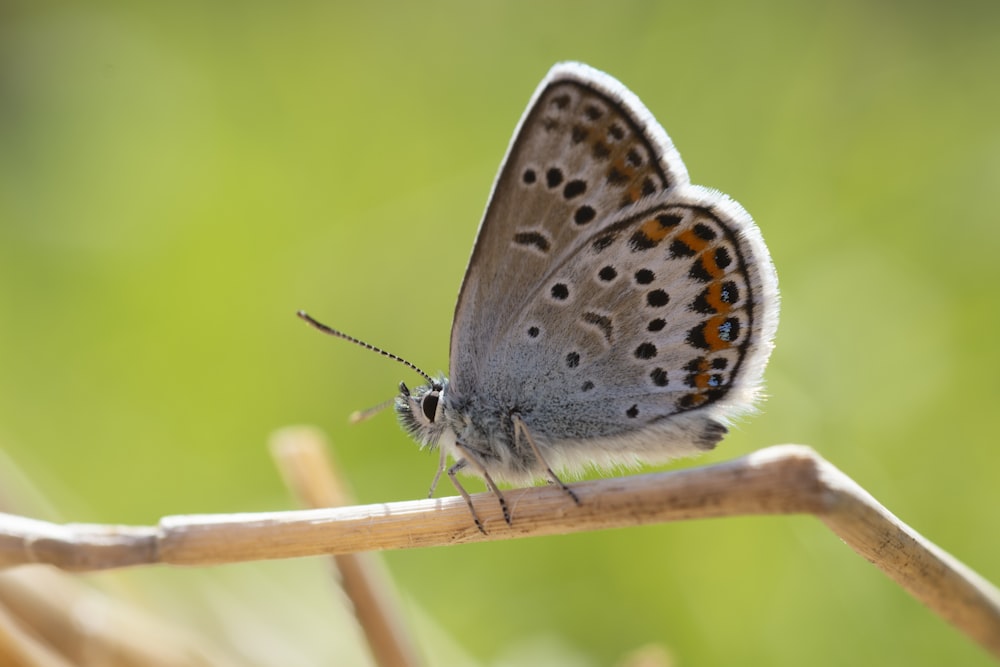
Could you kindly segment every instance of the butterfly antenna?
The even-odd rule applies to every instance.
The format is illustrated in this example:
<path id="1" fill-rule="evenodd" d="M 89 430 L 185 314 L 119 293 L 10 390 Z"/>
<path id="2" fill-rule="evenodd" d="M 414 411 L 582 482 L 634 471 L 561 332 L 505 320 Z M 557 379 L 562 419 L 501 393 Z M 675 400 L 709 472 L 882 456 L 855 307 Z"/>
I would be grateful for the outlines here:
<path id="1" fill-rule="evenodd" d="M 330 327 L 314 319 L 305 312 L 300 310 L 296 315 L 318 330 L 329 335 L 346 340 L 398 362 L 419 374 L 433 386 L 440 384 L 414 364 L 403 358 Z M 370 412 L 373 408 L 357 414 L 361 417 L 357 421 L 367 418 L 366 413 Z"/>

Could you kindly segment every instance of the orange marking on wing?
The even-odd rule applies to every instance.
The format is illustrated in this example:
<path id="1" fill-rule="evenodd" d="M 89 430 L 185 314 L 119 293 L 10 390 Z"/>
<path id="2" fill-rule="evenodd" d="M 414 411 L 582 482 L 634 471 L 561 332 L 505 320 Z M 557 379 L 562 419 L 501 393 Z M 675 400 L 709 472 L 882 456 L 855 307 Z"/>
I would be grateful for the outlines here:
<path id="1" fill-rule="evenodd" d="M 692 229 L 687 229 L 678 234 L 677 239 L 693 250 L 697 252 L 704 250 L 708 246 L 708 241 L 695 234 Z"/>
<path id="2" fill-rule="evenodd" d="M 718 265 L 715 257 L 715 253 L 708 251 L 701 253 L 699 260 L 706 273 L 716 280 L 721 279 L 725 274 L 725 270 Z M 708 243 L 702 240 L 702 246 Z M 695 234 L 690 235 L 698 238 Z"/>
<path id="3" fill-rule="evenodd" d="M 707 399 L 706 395 L 699 393 L 692 393 L 687 396 L 690 398 L 690 402 L 689 407 L 697 407 L 704 403 Z"/>
<path id="4" fill-rule="evenodd" d="M 720 335 L 720 329 L 727 319 L 725 315 L 720 314 L 712 317 L 707 320 L 703 326 L 703 331 L 704 339 L 710 351 L 716 352 L 731 347 L 732 341 L 723 339 Z"/>
<path id="5" fill-rule="evenodd" d="M 695 387 L 701 390 L 707 389 L 709 385 L 710 375 L 703 372 L 695 375 L 694 382 Z"/>
<path id="6" fill-rule="evenodd" d="M 709 386 L 710 377 L 708 360 L 705 358 L 701 358 L 698 364 L 697 371 L 694 375 L 692 383 L 698 390 L 706 390 Z"/>
<path id="7" fill-rule="evenodd" d="M 622 176 L 630 181 L 635 178 L 635 169 L 631 166 L 625 163 L 621 157 L 619 157 L 613 161 L 611 167 L 619 172 Z"/>
<path id="8" fill-rule="evenodd" d="M 659 243 L 668 235 L 670 228 L 663 226 L 657 219 L 653 218 L 646 221 L 640 226 L 639 231 L 643 233 L 649 240 L 655 243 Z M 628 194 L 633 194 L 631 189 Z"/>
<path id="9" fill-rule="evenodd" d="M 707 287 L 706 301 L 718 314 L 727 314 L 731 309 L 733 304 L 723 300 L 722 289 L 722 283 L 718 281 L 714 281 Z"/>

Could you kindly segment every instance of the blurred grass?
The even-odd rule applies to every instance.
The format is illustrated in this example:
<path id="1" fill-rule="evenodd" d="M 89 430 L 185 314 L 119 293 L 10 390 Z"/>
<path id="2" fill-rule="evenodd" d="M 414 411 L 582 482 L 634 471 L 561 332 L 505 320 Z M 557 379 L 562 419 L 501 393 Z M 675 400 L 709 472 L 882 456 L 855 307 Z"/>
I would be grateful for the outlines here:
<path id="1" fill-rule="evenodd" d="M 997 328 L 1000 228 L 995 200 L 1000 180 L 1000 47 L 996 3 L 706 3 L 678 6 L 645 2 L 597 3 L 134 3 L 6 3 L 0 7 L 0 446 L 38 481 L 66 520 L 151 523 L 163 514 L 275 509 L 290 505 L 263 447 L 269 431 L 291 423 L 316 423 L 330 433 L 361 501 L 420 498 L 436 465 L 400 433 L 389 415 L 348 429 L 345 415 L 391 396 L 405 369 L 312 332 L 293 316 L 298 307 L 432 370 L 445 369 L 452 307 L 492 177 L 526 101 L 552 62 L 577 58 L 614 74 L 641 97 L 678 144 L 695 182 L 720 188 L 746 205 L 761 226 L 779 271 L 784 306 L 763 415 L 747 422 L 701 464 L 784 441 L 811 444 L 917 529 L 995 582 L 1000 580 L 995 414 L 1000 353 L 989 337 Z M 662 642 L 685 664 L 986 664 L 986 656 L 807 518 L 733 520 L 387 555 L 401 588 L 471 654 L 489 663 L 549 639 L 567 648 L 568 664 L 608 664 L 643 643 Z M 150 572 L 138 579 L 168 578 L 175 605 L 197 604 L 201 576 Z"/>

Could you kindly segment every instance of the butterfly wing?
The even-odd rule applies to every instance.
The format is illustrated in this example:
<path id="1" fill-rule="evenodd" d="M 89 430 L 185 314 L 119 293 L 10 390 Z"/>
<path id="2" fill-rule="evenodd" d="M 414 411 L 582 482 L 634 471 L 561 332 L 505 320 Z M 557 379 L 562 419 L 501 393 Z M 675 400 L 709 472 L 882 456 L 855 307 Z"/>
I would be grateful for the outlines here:
<path id="1" fill-rule="evenodd" d="M 776 278 L 759 232 L 744 209 L 717 192 L 690 185 L 684 164 L 665 132 L 636 97 L 611 77 L 579 63 L 563 63 L 553 68 L 537 90 L 515 134 L 497 177 L 460 293 L 452 329 L 450 390 L 467 413 L 499 422 L 481 429 L 507 431 L 503 414 L 519 413 L 554 465 L 570 464 L 612 449 L 611 463 L 636 455 L 647 460 L 657 438 L 682 443 L 673 449 L 711 445 L 721 437 L 726 416 L 750 404 L 768 356 L 777 318 Z"/>

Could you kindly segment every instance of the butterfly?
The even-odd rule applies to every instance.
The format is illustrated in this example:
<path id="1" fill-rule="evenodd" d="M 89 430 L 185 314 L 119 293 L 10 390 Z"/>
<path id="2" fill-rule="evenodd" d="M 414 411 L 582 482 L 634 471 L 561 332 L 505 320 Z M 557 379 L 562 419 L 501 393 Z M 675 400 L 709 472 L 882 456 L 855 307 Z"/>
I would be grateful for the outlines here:
<path id="1" fill-rule="evenodd" d="M 669 137 L 637 97 L 611 76 L 579 62 L 554 65 L 537 89 L 517 127 L 495 181 L 460 290 L 451 330 L 450 377 L 431 377 L 408 362 L 326 326 L 299 312 L 313 326 L 395 358 L 420 373 L 427 382 L 411 391 L 403 382 L 394 403 L 399 422 L 424 447 L 437 448 L 441 456 L 430 494 L 445 471 L 465 499 L 480 532 L 487 532 L 457 473 L 479 475 L 499 501 L 506 522 L 512 518 L 498 482 L 525 486 L 543 478 L 562 487 L 575 503 L 580 500 L 558 474 L 659 463 L 714 448 L 735 418 L 754 409 L 777 325 L 779 304 L 776 273 L 758 227 L 739 204 L 716 190 L 690 184 L 685 166 Z"/>

